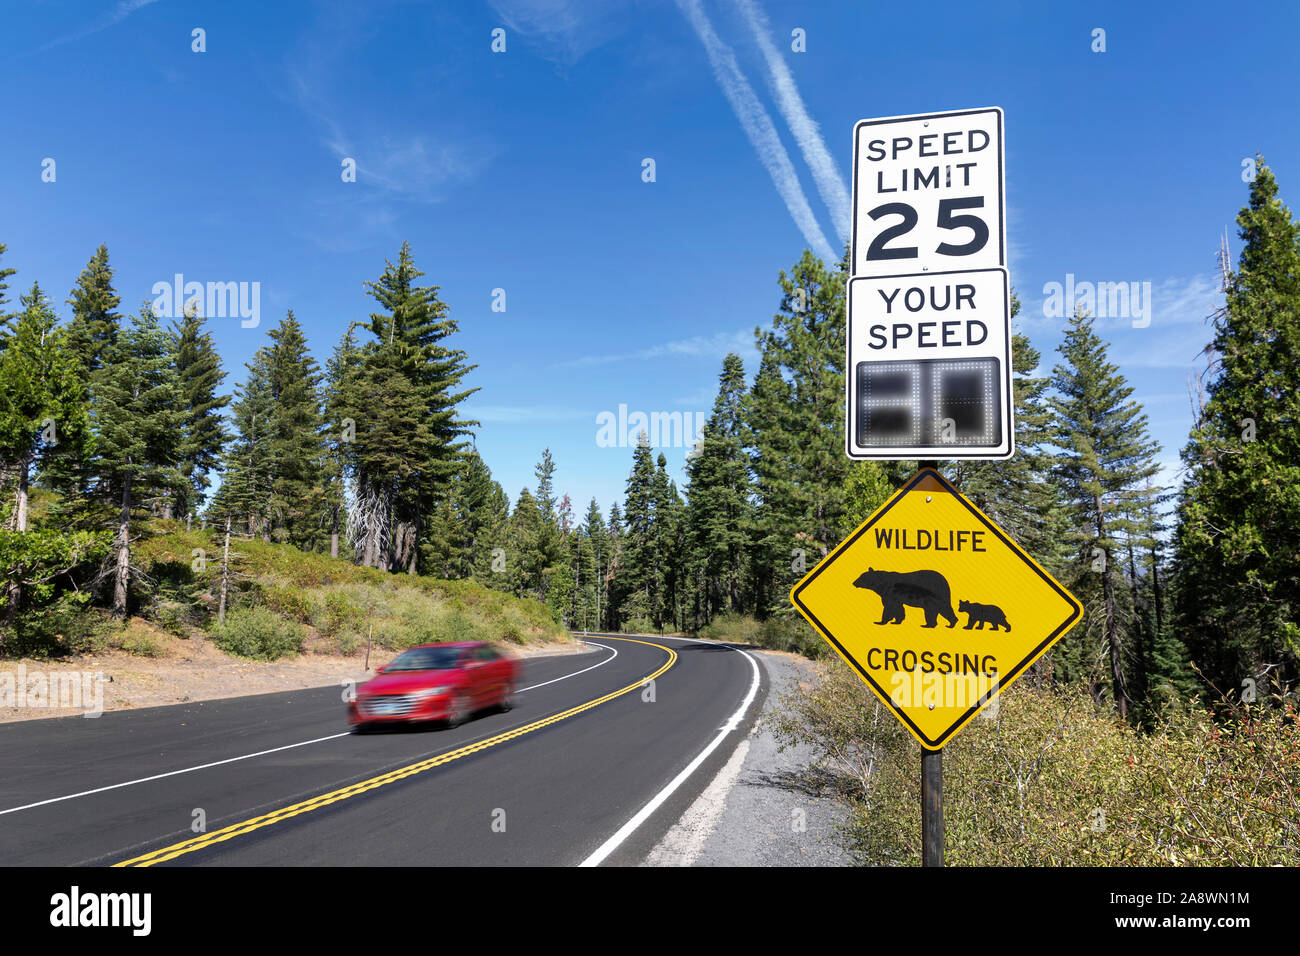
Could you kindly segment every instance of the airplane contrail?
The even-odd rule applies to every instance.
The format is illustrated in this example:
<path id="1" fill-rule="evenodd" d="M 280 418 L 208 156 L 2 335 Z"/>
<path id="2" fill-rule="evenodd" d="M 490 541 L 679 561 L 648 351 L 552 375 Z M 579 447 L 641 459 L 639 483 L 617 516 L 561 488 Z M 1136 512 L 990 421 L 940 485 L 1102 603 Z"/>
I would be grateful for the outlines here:
<path id="1" fill-rule="evenodd" d="M 677 4 L 689 21 L 704 45 L 717 80 L 795 222 L 813 251 L 828 264 L 837 262 L 840 257 L 833 253 L 807 201 L 787 152 L 770 117 L 737 64 L 734 52 L 720 40 L 697 0 L 677 0 Z"/>
<path id="2" fill-rule="evenodd" d="M 808 114 L 791 72 L 773 41 L 769 23 L 764 13 L 752 0 L 734 0 L 755 38 L 769 70 L 769 82 L 781 113 L 794 136 L 811 171 L 821 197 L 832 217 L 834 226 L 842 241 L 848 239 L 850 207 L 849 193 L 823 140 L 818 125 Z"/>

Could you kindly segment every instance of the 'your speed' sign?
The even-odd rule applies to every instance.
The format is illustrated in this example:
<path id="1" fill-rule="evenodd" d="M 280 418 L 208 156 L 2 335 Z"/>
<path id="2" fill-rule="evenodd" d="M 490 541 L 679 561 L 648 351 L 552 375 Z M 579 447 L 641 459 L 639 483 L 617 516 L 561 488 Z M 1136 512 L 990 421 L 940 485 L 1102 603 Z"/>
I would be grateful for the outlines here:
<path id="1" fill-rule="evenodd" d="M 846 448 L 849 457 L 863 459 L 1006 459 L 1014 452 L 1011 368 L 1010 298 L 1005 263 L 1003 116 L 998 108 L 863 120 L 855 126 L 851 274 L 847 289 Z"/>

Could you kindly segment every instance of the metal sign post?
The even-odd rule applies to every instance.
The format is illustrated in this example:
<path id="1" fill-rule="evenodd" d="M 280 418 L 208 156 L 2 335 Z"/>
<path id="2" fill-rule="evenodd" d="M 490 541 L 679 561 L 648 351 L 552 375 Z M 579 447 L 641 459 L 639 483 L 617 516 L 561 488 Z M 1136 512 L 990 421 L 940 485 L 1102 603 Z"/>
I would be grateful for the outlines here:
<path id="1" fill-rule="evenodd" d="M 942 748 L 931 750 L 922 745 L 921 763 L 922 856 L 922 867 L 942 867 L 944 863 L 943 778 L 943 759 Z M 918 467 L 938 469 L 938 461 L 918 461 Z"/>
<path id="2" fill-rule="evenodd" d="M 921 761 L 922 843 L 922 866 L 944 866 L 943 778 L 942 761 L 942 749 L 936 750 L 923 749 Z"/>

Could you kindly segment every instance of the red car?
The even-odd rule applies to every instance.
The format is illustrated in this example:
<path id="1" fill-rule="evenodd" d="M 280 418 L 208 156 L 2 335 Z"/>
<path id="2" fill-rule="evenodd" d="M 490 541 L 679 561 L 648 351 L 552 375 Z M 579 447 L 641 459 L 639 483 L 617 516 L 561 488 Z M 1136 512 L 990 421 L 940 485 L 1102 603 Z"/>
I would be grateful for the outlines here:
<path id="1" fill-rule="evenodd" d="M 358 687 L 354 700 L 348 702 L 348 720 L 357 731 L 386 724 L 425 721 L 440 721 L 450 726 L 460 725 L 472 714 L 490 706 L 508 710 L 513 706 L 519 663 L 485 642 L 419 645 L 405 650 L 387 664 L 376 669 L 379 675 Z"/>

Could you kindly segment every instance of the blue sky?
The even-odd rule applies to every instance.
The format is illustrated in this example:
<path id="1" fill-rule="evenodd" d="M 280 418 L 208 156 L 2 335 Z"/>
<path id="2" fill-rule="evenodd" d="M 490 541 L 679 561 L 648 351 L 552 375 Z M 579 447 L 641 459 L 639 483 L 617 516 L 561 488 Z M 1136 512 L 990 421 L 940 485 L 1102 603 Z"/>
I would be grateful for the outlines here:
<path id="1" fill-rule="evenodd" d="M 596 444 L 600 412 L 708 412 L 723 354 L 737 349 L 755 372 L 752 328 L 767 325 L 780 300 L 776 276 L 808 247 L 843 248 L 834 181 L 847 188 L 853 124 L 860 118 L 996 105 L 1006 112 L 1009 273 L 1023 304 L 1021 327 L 1052 365 L 1063 321 L 1042 314 L 1046 282 L 1151 282 L 1154 316 L 1146 329 L 1118 319 L 1102 323 L 1116 360 L 1146 407 L 1171 481 L 1191 418 L 1187 386 L 1216 301 L 1216 249 L 1226 226 L 1234 256 L 1241 250 L 1232 221 L 1246 198 L 1241 161 L 1262 150 L 1291 201 L 1300 189 L 1300 133 L 1293 122 L 1298 8 L 1264 3 L 1241 16 L 1205 2 L 1146 9 L 1127 3 L 777 3 L 770 0 L 494 0 L 482 3 L 185 3 L 174 0 L 41 0 L 8 11 L 0 52 L 6 107 L 0 151 L 0 238 L 22 291 L 36 278 L 60 305 L 97 244 L 108 244 L 125 312 L 151 297 L 153 284 L 183 272 L 187 280 L 261 283 L 261 327 L 244 329 L 237 318 L 210 319 L 233 384 L 282 312 L 292 306 L 322 362 L 348 324 L 371 311 L 361 283 L 376 278 L 404 240 L 461 325 L 458 345 L 476 362 L 470 411 L 483 422 L 477 446 L 513 500 L 548 445 L 558 462 L 557 485 L 580 513 L 593 495 L 605 509 L 622 495 L 632 450 Z M 664 449 L 680 485 L 684 449 Z M 342 182 L 341 161 L 356 159 L 357 182 Z M 806 53 L 790 50 L 793 29 L 806 31 Z M 206 52 L 191 51 L 193 29 L 206 31 Z M 1105 29 L 1106 52 L 1092 52 L 1094 28 Z M 491 51 L 495 28 L 505 29 L 506 52 Z M 493 289 L 505 289 L 506 312 L 493 312 Z M 44 159 L 55 159 L 56 181 L 41 181 Z M 656 182 L 642 181 L 643 159 L 655 160 Z"/>

